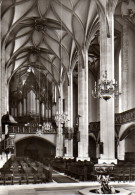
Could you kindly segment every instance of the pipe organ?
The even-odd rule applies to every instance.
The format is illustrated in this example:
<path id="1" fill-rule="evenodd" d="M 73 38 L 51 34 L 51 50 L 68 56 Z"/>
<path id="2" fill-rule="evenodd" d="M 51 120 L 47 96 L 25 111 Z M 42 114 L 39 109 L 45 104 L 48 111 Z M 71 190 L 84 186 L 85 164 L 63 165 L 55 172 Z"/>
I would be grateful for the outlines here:
<path id="1" fill-rule="evenodd" d="M 54 100 L 56 99 L 56 86 L 55 88 L 53 83 L 46 84 L 46 82 L 50 82 L 46 80 L 48 79 L 44 79 L 44 83 L 43 81 L 39 83 L 39 82 L 33 72 L 30 72 L 25 82 L 23 81 L 22 83 L 20 80 L 16 91 L 10 91 L 10 98 L 9 104 L 10 110 L 10 114 L 15 117 L 26 117 L 30 116 L 36 120 L 42 119 L 40 120 L 52 119 L 55 113 L 55 104 Z M 49 85 L 49 89 L 47 88 Z"/>

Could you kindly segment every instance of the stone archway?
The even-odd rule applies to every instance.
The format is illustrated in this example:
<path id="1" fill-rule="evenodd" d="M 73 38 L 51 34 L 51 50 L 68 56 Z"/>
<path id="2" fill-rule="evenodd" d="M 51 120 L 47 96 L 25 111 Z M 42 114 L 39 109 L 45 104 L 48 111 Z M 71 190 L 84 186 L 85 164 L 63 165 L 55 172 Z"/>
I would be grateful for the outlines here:
<path id="1" fill-rule="evenodd" d="M 123 132 L 120 137 L 120 141 L 121 141 L 127 137 L 129 136 L 127 135 L 129 135 L 133 132 L 135 131 L 135 124 L 131 124 L 133 125 L 128 126 L 128 128 L 126 128 Z"/>
<path id="2" fill-rule="evenodd" d="M 126 161 L 130 161 L 135 162 L 135 129 L 133 130 L 129 133 L 125 139 L 125 159 Z"/>
<path id="3" fill-rule="evenodd" d="M 28 137 L 30 138 L 26 138 L 21 140 L 17 142 L 16 143 L 16 156 L 19 157 L 29 157 L 33 159 L 34 160 L 41 160 L 45 157 L 54 157 L 55 155 L 55 146 L 46 140 L 41 138 L 35 137 Z"/>
<path id="4" fill-rule="evenodd" d="M 126 124 L 121 127 L 120 135 L 119 140 L 120 141 L 119 144 L 119 151 L 120 151 L 119 155 L 122 156 L 123 156 L 123 158 L 119 160 L 123 160 L 125 159 L 126 161 L 130 161 L 134 162 L 135 160 L 135 123 L 131 123 L 133 124 Z"/>

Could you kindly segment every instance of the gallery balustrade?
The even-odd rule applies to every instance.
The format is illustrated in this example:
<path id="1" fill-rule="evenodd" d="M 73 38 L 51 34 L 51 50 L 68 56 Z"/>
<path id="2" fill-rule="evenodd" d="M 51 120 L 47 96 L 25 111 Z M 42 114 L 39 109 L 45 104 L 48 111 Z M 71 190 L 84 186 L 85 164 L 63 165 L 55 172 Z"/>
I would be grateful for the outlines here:
<path id="1" fill-rule="evenodd" d="M 30 124 L 32 125 L 27 124 L 23 126 L 21 125 L 12 126 L 8 126 L 8 130 L 9 134 L 13 133 L 18 134 L 40 134 L 38 133 L 43 134 L 52 133 L 56 133 L 56 128 L 55 128 L 49 123 L 43 123 L 43 125 L 39 124 Z"/>
<path id="2" fill-rule="evenodd" d="M 135 108 L 134 108 L 132 109 L 131 109 L 121 113 L 116 113 L 115 116 L 115 124 L 123 124 L 129 122 L 131 122 L 135 120 Z"/>
<path id="3" fill-rule="evenodd" d="M 115 116 L 115 126 L 119 126 L 126 123 L 131 122 L 135 120 L 135 108 L 134 108 L 132 109 L 131 109 L 121 113 L 116 113 Z M 89 123 L 89 133 L 94 132 L 92 131 L 96 132 L 99 132 L 100 130 L 100 123 L 99 121 L 97 122 L 93 122 Z"/>

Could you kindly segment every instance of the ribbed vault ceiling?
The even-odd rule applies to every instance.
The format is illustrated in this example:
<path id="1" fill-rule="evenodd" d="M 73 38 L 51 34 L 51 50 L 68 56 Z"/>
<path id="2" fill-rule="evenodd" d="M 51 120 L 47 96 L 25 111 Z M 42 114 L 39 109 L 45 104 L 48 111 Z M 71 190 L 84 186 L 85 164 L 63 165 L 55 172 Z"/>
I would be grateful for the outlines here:
<path id="1" fill-rule="evenodd" d="M 2 37 L 2 59 L 8 74 L 7 79 L 10 79 L 14 74 L 19 76 L 28 75 L 28 70 L 30 66 L 37 78 L 40 73 L 45 75 L 51 82 L 58 84 L 68 78 L 68 73 L 70 69 L 73 69 L 78 59 L 78 54 L 82 56 L 82 51 L 85 45 L 88 49 L 89 68 L 95 75 L 99 68 L 100 51 L 99 46 L 99 26 L 98 9 L 103 6 L 101 0 L 2 0 L 1 7 L 2 27 L 1 31 Z M 117 0 L 113 0 L 113 4 L 117 2 Z"/>
<path id="2" fill-rule="evenodd" d="M 87 47 L 91 39 L 93 39 L 96 32 L 99 28 L 98 21 L 97 6 L 95 0 L 2 0 L 2 47 L 6 48 L 5 57 L 5 63 L 8 70 L 8 79 L 18 70 L 19 74 L 25 74 L 30 66 L 36 73 L 41 72 L 47 75 L 48 79 L 56 83 L 58 83 L 64 79 L 67 75 L 68 71 L 74 66 L 77 56 L 77 51 L 81 51 L 85 44 Z M 94 59 L 95 55 L 93 51 L 93 56 L 89 54 L 89 58 Z"/>

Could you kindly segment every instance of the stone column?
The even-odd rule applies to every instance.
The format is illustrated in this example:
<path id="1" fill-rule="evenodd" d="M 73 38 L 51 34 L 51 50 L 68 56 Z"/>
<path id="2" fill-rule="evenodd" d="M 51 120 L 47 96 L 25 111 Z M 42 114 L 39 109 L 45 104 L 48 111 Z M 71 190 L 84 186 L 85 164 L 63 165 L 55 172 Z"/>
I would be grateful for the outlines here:
<path id="1" fill-rule="evenodd" d="M 41 107 L 41 115 L 44 120 L 44 102 L 42 102 Z"/>
<path id="2" fill-rule="evenodd" d="M 123 140 L 119 142 L 118 148 L 117 152 L 118 150 L 118 159 L 121 160 L 125 160 L 125 140 Z"/>
<path id="3" fill-rule="evenodd" d="M 37 97 L 36 102 L 36 114 L 39 115 L 39 105 L 40 107 L 39 103 L 39 99 Z"/>
<path id="4" fill-rule="evenodd" d="M 88 143 L 89 139 L 88 132 L 88 53 L 87 49 L 84 49 L 83 54 L 84 67 L 83 64 L 81 63 L 83 63 L 81 59 L 79 57 L 78 70 L 78 114 L 80 115 L 79 122 L 80 140 L 78 143 L 78 155 L 77 160 L 81 160 L 82 161 L 87 160 L 89 161 L 90 159 L 88 155 Z"/>
<path id="5" fill-rule="evenodd" d="M 62 124 L 59 122 L 57 122 L 58 129 L 56 139 L 56 157 L 63 157 L 63 133 Z"/>
<path id="6" fill-rule="evenodd" d="M 73 76 L 71 71 L 69 74 L 69 79 L 68 94 L 68 98 L 67 96 L 68 100 L 68 120 L 69 118 L 68 125 L 67 123 L 69 129 L 71 129 L 72 128 L 73 130 Z M 70 139 L 66 139 L 65 142 L 66 151 L 64 159 L 65 158 L 73 158 L 73 140 L 72 138 Z"/>
<path id="7" fill-rule="evenodd" d="M 7 80 L 7 74 L 5 68 L 5 48 L 3 44 L 3 48 L 1 42 L 2 33 L 1 30 L 2 32 L 1 25 L 1 6 L 0 8 L 0 120 L 2 116 L 7 113 L 7 104 L 8 106 L 7 98 L 8 92 L 7 94 L 8 87 L 7 82 L 6 78 Z M 0 136 L 2 132 L 2 125 L 0 121 Z"/>
<path id="8" fill-rule="evenodd" d="M 122 48 L 122 92 L 121 96 L 122 100 L 122 112 L 127 110 L 129 109 L 128 106 L 128 97 L 129 99 L 128 94 L 128 73 L 129 69 L 128 67 L 129 63 L 128 65 L 129 61 L 128 63 L 129 55 L 129 47 L 128 32 L 128 27 L 126 23 L 123 25 L 122 34 L 122 46 L 121 44 Z"/>
<path id="9" fill-rule="evenodd" d="M 57 130 L 56 143 L 56 157 L 63 157 L 63 124 L 61 124 L 61 120 L 60 120 L 58 121 L 57 122 L 57 126 L 58 126 Z M 61 115 L 63 112 L 63 92 L 62 83 L 60 83 L 60 94 L 61 96 L 59 97 L 58 108 L 58 113 Z"/>
<path id="10" fill-rule="evenodd" d="M 5 135 L 3 134 L 2 136 L 2 128 L 1 119 L 4 114 L 6 114 L 5 105 L 5 100 L 4 96 L 6 95 L 5 92 L 5 73 L 6 75 L 5 70 L 5 66 L 3 66 L 2 53 L 1 36 L 2 38 L 1 29 L 1 6 L 0 8 L 0 143 L 4 138 L 5 140 Z M 5 152 L 1 152 L 3 153 L 0 156 L 0 168 L 2 168 L 6 161 L 6 157 Z"/>
<path id="11" fill-rule="evenodd" d="M 24 98 L 23 101 L 23 115 L 26 116 L 26 98 Z"/>
<path id="12" fill-rule="evenodd" d="M 2 67 L 1 54 L 2 53 L 1 49 L 0 50 L 0 119 L 2 116 Z M 2 35 L 1 30 L 1 6 L 0 9 L 0 48 L 1 48 L 1 39 Z M 0 123 L 0 131 L 3 131 L 2 130 L 1 121 Z M 0 133 L 1 133 L 2 132 L 0 132 Z"/>
<path id="13" fill-rule="evenodd" d="M 128 92 L 129 88 L 128 83 L 129 77 L 128 79 L 129 75 L 129 43 L 128 26 L 126 22 L 125 22 L 123 26 L 122 33 L 122 46 L 121 44 L 122 51 L 121 49 L 122 55 L 122 92 L 121 96 L 122 102 L 121 111 L 123 112 L 129 109 L 130 109 L 129 106 L 129 90 Z M 120 160 L 124 160 L 125 158 L 125 140 L 121 141 L 120 140 L 118 147 L 118 159 Z"/>
<path id="14" fill-rule="evenodd" d="M 107 72 L 107 79 L 109 80 L 113 80 L 114 82 L 114 20 L 113 9 L 111 4 L 107 5 L 105 3 L 104 7 L 105 11 L 106 14 L 100 14 L 100 80 L 104 80 L 105 72 L 106 70 Z M 98 163 L 103 163 L 103 162 L 107 163 L 111 163 L 112 162 L 117 163 L 117 161 L 115 158 L 115 132 L 114 111 L 114 97 L 112 97 L 107 101 L 101 98 L 100 101 L 100 142 L 103 142 L 103 154 L 101 154 Z"/>

